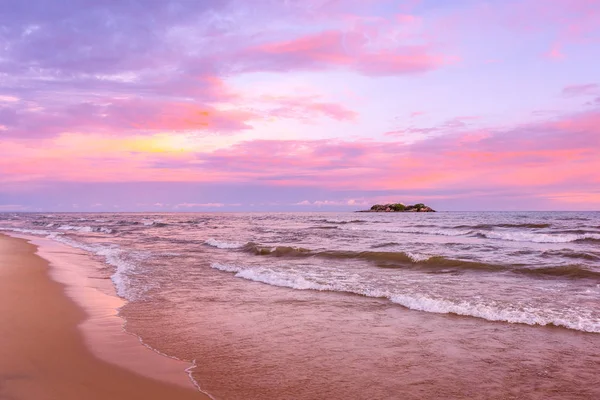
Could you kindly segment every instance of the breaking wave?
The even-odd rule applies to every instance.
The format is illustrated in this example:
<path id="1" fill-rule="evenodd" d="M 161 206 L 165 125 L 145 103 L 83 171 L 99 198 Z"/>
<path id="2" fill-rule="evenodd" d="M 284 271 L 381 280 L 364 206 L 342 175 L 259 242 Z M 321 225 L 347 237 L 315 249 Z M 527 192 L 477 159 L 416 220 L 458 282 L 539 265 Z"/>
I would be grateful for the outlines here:
<path id="1" fill-rule="evenodd" d="M 511 272 L 536 276 L 575 278 L 600 278 L 600 272 L 589 269 L 583 265 L 560 265 L 552 267 L 538 268 L 529 268 L 523 264 L 509 264 L 505 265 L 456 259 L 435 255 L 429 255 L 415 252 L 353 251 L 314 251 L 306 248 L 285 246 L 266 247 L 251 243 L 238 247 L 247 252 L 259 256 L 286 257 L 312 257 L 345 260 L 363 260 L 371 262 L 382 268 L 391 268 L 421 270 L 428 272 L 452 272 L 471 271 L 494 272 Z"/>
<path id="2" fill-rule="evenodd" d="M 144 226 L 161 227 L 165 227 L 169 224 L 158 221 L 149 221 L 145 220 L 147 221 L 142 221 L 142 223 Z M 129 223 L 131 223 L 130 221 Z"/>
<path id="3" fill-rule="evenodd" d="M 221 241 L 211 238 L 210 238 L 203 242 L 207 245 L 218 248 L 223 249 L 236 249 L 244 247 L 246 245 L 236 242 L 229 242 Z"/>
<path id="4" fill-rule="evenodd" d="M 531 307 L 522 307 L 509 304 L 490 303 L 473 301 L 454 301 L 449 299 L 437 298 L 427 294 L 411 293 L 397 293 L 344 283 L 329 282 L 320 277 L 304 276 L 296 272 L 284 272 L 262 267 L 250 268 L 230 264 L 212 263 L 211 268 L 226 272 L 234 273 L 236 277 L 275 286 L 284 287 L 300 290 L 328 291 L 355 294 L 368 297 L 385 298 L 392 302 L 414 310 L 436 313 L 451 314 L 481 318 L 491 321 L 499 321 L 532 325 L 553 325 L 586 332 L 593 332 L 600 333 L 600 321 L 580 316 L 572 316 L 567 312 L 561 313 L 550 310 L 543 310 Z"/>
<path id="5" fill-rule="evenodd" d="M 57 228 L 58 230 L 67 231 L 75 231 L 85 233 L 90 233 L 94 232 L 105 233 L 109 234 L 113 233 L 113 230 L 109 228 L 103 227 L 80 226 L 64 225 L 62 225 Z M 50 226 L 54 224 L 49 224 L 48 227 L 52 227 Z"/>
<path id="6" fill-rule="evenodd" d="M 330 219 L 329 219 L 317 219 L 312 221 L 315 222 L 330 224 L 337 224 L 341 225 L 352 224 L 357 224 L 366 223 L 369 221 L 357 219 L 353 220 Z"/>
<path id="7" fill-rule="evenodd" d="M 488 224 L 466 225 L 462 225 L 454 226 L 454 229 L 463 229 L 467 228 L 476 229 L 483 229 L 506 228 L 522 228 L 535 229 L 550 228 L 553 224 L 545 223 L 528 223 L 520 224 L 503 223 L 499 224 Z"/>
<path id="8" fill-rule="evenodd" d="M 498 230 L 484 231 L 480 229 L 465 229 L 469 226 L 462 226 L 464 229 L 451 228 L 449 229 L 430 229 L 430 230 L 403 228 L 392 228 L 388 227 L 382 228 L 349 227 L 350 230 L 372 230 L 389 233 L 397 233 L 421 235 L 454 236 L 464 236 L 484 238 L 488 239 L 521 242 L 548 243 L 565 243 L 582 241 L 595 242 L 600 242 L 600 234 L 596 233 L 570 234 L 548 233 L 526 231 Z"/>
<path id="9" fill-rule="evenodd" d="M 87 244 L 79 242 L 63 236 L 52 236 L 50 238 L 66 245 L 83 250 L 103 258 L 105 263 L 115 268 L 114 272 L 110 277 L 119 296 L 130 301 L 142 299 L 144 294 L 149 288 L 149 286 L 144 287 L 133 283 L 131 277 L 138 272 L 138 265 L 132 261 L 128 260 L 127 253 L 118 246 L 113 244 Z"/>
<path id="10" fill-rule="evenodd" d="M 591 233 L 587 234 L 559 234 L 541 233 L 519 232 L 512 232 L 508 231 L 506 232 L 491 232 L 481 233 L 482 236 L 491 239 L 495 239 L 520 242 L 549 243 L 566 243 L 580 241 L 600 241 L 600 234 L 595 234 Z"/>

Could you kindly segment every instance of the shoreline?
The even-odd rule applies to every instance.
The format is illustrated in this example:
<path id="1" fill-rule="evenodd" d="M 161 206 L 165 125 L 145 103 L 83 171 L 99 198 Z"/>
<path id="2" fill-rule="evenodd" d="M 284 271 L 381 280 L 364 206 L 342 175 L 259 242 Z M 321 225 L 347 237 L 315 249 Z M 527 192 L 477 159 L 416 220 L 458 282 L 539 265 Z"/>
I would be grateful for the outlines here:
<path id="1" fill-rule="evenodd" d="M 117 315 L 117 310 L 125 301 L 111 294 L 112 282 L 97 281 L 106 287 L 95 287 L 76 269 L 88 257 L 82 252 L 67 250 L 65 245 L 37 246 L 46 239 L 17 237 L 0 234 L 0 321 L 0 338 L 0 398 L 27 399 L 31 398 L 94 399 L 210 399 L 186 376 L 195 365 L 167 357 L 146 346 L 138 337 L 123 330 L 124 320 Z"/>

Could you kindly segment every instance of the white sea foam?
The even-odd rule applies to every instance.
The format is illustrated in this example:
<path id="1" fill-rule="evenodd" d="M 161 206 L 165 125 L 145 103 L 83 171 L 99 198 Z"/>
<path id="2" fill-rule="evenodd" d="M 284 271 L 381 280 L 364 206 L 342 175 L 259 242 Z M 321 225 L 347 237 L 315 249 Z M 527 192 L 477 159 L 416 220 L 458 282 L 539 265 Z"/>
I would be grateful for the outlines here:
<path id="1" fill-rule="evenodd" d="M 428 260 L 433 256 L 418 253 L 414 252 L 405 252 L 406 255 L 414 262 L 423 262 Z"/>
<path id="2" fill-rule="evenodd" d="M 227 242 L 221 241 L 211 238 L 210 238 L 205 241 L 205 244 L 222 249 L 234 249 L 241 248 L 245 245 L 244 244 L 237 242 Z"/>
<path id="3" fill-rule="evenodd" d="M 77 228 L 76 226 L 68 225 L 62 225 L 57 228 L 57 229 L 62 230 L 76 230 Z"/>
<path id="4" fill-rule="evenodd" d="M 62 225 L 58 227 L 59 230 L 72 231 L 82 232 L 87 233 L 93 232 L 94 230 L 92 227 L 88 226 L 78 226 L 66 225 Z"/>
<path id="5" fill-rule="evenodd" d="M 110 234 L 113 233 L 113 230 L 109 228 L 103 227 L 80 226 L 66 225 L 62 225 L 57 228 L 58 230 L 67 231 L 71 231 L 87 233 L 98 232 Z M 49 224 L 52 225 L 54 224 Z"/>
<path id="6" fill-rule="evenodd" d="M 8 227 L 4 228 L 0 228 L 0 230 L 6 231 L 10 231 L 18 233 L 30 234 L 35 235 L 48 235 L 50 232 L 46 230 L 31 229 L 27 229 L 12 227 Z"/>
<path id="7" fill-rule="evenodd" d="M 473 233 L 471 230 L 447 229 L 432 229 L 428 230 L 418 229 L 387 227 L 356 227 L 352 226 L 344 229 L 359 231 L 373 231 L 389 233 L 421 234 L 424 235 L 451 236 L 465 236 Z"/>
<path id="8" fill-rule="evenodd" d="M 62 236 L 55 236 L 49 235 L 50 238 L 72 247 L 78 248 L 96 255 L 103 257 L 106 263 L 116 268 L 114 273 L 111 275 L 111 279 L 119 296 L 128 300 L 135 300 L 141 298 L 143 294 L 148 288 L 133 285 L 129 276 L 136 274 L 138 266 L 124 259 L 125 252 L 117 246 L 113 244 L 87 244 Z"/>
<path id="9" fill-rule="evenodd" d="M 69 246 L 80 249 L 104 258 L 105 263 L 116 268 L 115 272 L 111 275 L 111 279 L 119 296 L 129 300 L 135 300 L 143 297 L 143 295 L 150 287 L 142 287 L 131 282 L 130 275 L 135 275 L 138 271 L 137 265 L 125 259 L 125 252 L 114 244 L 86 244 L 64 236 L 64 232 L 53 232 L 45 230 L 27 229 L 12 227 L 6 228 L 2 227 L 0 230 L 43 236 Z M 68 225 L 63 225 L 57 229 L 67 231 L 92 232 L 92 227 L 79 227 Z M 140 260 L 147 256 L 139 253 L 136 258 Z M 112 230 L 105 228 L 107 232 Z"/>
<path id="10" fill-rule="evenodd" d="M 318 283 L 307 279 L 300 275 L 287 274 L 267 268 L 245 268 L 230 264 L 212 263 L 210 267 L 223 271 L 235 273 L 235 276 L 248 280 L 259 282 L 275 286 L 286 287 L 301 290 L 311 290 L 326 291 L 335 290 L 331 285 Z"/>
<path id="11" fill-rule="evenodd" d="M 522 242 L 551 243 L 564 243 L 573 242 L 578 240 L 591 239 L 600 239 L 600 235 L 596 234 L 554 234 L 536 233 L 516 231 L 493 231 L 491 232 L 481 232 L 480 234 L 488 238 L 493 239 Z"/>
<path id="12" fill-rule="evenodd" d="M 142 224 L 145 226 L 152 226 L 160 224 L 162 224 L 163 223 L 159 220 L 142 220 Z"/>
<path id="13" fill-rule="evenodd" d="M 573 310 L 564 310 L 560 312 L 532 307 L 524 307 L 495 302 L 476 302 L 460 301 L 434 297 L 426 294 L 416 293 L 395 293 L 362 285 L 325 281 L 320 277 L 304 276 L 296 272 L 280 271 L 262 267 L 248 268 L 230 264 L 212 263 L 211 267 L 218 270 L 234 273 L 236 277 L 280 287 L 284 287 L 301 290 L 334 291 L 352 293 L 368 297 L 386 298 L 392 302 L 414 310 L 446 314 L 451 313 L 459 315 L 475 317 L 493 321 L 499 321 L 532 325 L 555 325 L 586 332 L 600 333 L 600 321 L 591 315 L 584 316 L 581 312 L 573 312 Z"/>
<path id="14" fill-rule="evenodd" d="M 557 234 L 508 230 L 504 231 L 479 231 L 456 229 L 432 229 L 426 230 L 418 229 L 386 227 L 353 227 L 344 228 L 347 229 L 361 231 L 375 231 L 391 233 L 397 233 L 427 235 L 450 236 L 472 236 L 476 234 L 489 239 L 523 242 L 552 243 L 567 243 L 579 240 L 590 239 L 600 240 L 600 234 L 591 233 L 581 234 Z"/>
<path id="15" fill-rule="evenodd" d="M 212 262 L 211 267 L 212 268 L 227 272 L 232 272 L 236 273 L 242 271 L 244 268 L 235 265 L 218 263 L 213 263 Z"/>
<path id="16" fill-rule="evenodd" d="M 437 299 L 422 295 L 421 296 L 397 294 L 389 297 L 391 301 L 411 309 L 436 313 L 451 313 L 459 315 L 476 317 L 492 321 L 498 321 L 542 326 L 549 325 L 561 326 L 579 331 L 600 333 L 600 322 L 591 316 L 585 317 L 564 311 L 560 313 L 529 308 L 519 308 L 506 305 L 494 305 L 478 303 L 472 303 L 464 301 L 456 302 L 443 299 Z"/>

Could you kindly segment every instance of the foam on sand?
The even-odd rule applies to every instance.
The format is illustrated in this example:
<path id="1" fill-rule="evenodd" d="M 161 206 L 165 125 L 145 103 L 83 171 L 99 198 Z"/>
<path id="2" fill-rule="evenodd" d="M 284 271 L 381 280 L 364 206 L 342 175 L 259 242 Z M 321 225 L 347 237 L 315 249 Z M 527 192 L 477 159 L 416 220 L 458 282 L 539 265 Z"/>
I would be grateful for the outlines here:
<path id="1" fill-rule="evenodd" d="M 167 359 L 142 347 L 136 337 L 122 331 L 122 320 L 116 315 L 115 302 L 120 305 L 118 298 L 109 296 L 90 285 L 85 274 L 81 275 L 83 261 L 72 264 L 60 261 L 73 257 L 87 257 L 79 253 L 73 253 L 57 244 L 46 240 L 44 245 L 37 248 L 23 240 L 0 235 L 0 263 L 3 278 L 0 282 L 1 302 L 11 307 L 0 307 L 0 318 L 11 323 L 0 327 L 0 351 L 10 362 L 0 362 L 0 376 L 26 377 L 26 383 L 19 378 L 3 380 L 1 392 L 11 398 L 59 398 L 65 400 L 111 398 L 129 398 L 162 399 L 166 398 L 191 399 L 203 398 L 184 374 L 187 363 Z M 21 301 L 20 296 L 26 296 L 29 301 Z M 45 241 L 35 237 L 33 241 Z M 46 257 L 52 259 L 49 264 Z"/>

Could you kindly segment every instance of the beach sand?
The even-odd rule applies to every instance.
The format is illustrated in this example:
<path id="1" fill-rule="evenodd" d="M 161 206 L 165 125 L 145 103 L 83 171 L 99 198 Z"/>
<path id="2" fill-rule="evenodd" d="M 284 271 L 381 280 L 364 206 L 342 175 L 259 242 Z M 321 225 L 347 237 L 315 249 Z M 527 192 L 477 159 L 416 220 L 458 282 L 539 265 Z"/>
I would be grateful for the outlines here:
<path id="1" fill-rule="evenodd" d="M 99 359 L 90 350 L 78 325 L 86 320 L 87 315 L 65 292 L 65 286 L 51 279 L 49 272 L 50 265 L 47 261 L 36 254 L 36 246 L 22 239 L 0 235 L 0 400 L 34 399 L 38 400 L 55 399 L 59 400 L 82 399 L 208 399 L 208 397 L 197 391 L 190 382 L 188 387 L 147 377 L 120 366 Z M 146 369 L 151 369 L 147 362 L 155 357 L 162 358 L 123 332 L 123 342 L 125 346 L 136 346 L 135 352 L 151 353 L 152 357 L 144 359 Z M 122 357 L 131 357 L 132 352 L 125 352 Z M 159 370 L 165 366 L 157 365 Z"/>

